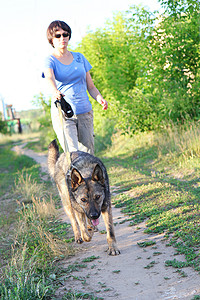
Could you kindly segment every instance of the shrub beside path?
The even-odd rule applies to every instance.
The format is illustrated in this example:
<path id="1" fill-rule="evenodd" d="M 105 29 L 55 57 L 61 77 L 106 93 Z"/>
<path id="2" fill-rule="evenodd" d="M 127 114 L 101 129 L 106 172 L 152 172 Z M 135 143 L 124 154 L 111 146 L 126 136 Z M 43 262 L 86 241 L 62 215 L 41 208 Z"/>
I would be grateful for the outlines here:
<path id="1" fill-rule="evenodd" d="M 176 256 L 174 247 L 167 247 L 167 242 L 164 240 L 163 235 L 149 235 L 144 233 L 145 227 L 145 222 L 135 226 L 128 226 L 130 222 L 125 222 L 127 217 L 119 211 L 120 209 L 113 207 L 113 216 L 117 241 L 121 254 L 118 256 L 108 256 L 105 251 L 107 246 L 105 230 L 104 224 L 102 218 L 98 227 L 99 231 L 95 232 L 91 242 L 76 246 L 79 250 L 75 256 L 62 261 L 63 267 L 67 268 L 70 266 L 72 270 L 64 284 L 57 292 L 57 298 L 62 299 L 69 289 L 93 295 L 89 299 L 141 300 L 150 300 L 173 299 L 189 300 L 195 299 L 195 295 L 200 295 L 200 278 L 199 274 L 189 267 L 183 269 L 183 272 L 177 272 L 177 269 L 165 266 L 166 261 L 176 259 L 176 260 L 185 261 L 184 256 L 180 255 Z M 13 150 L 33 158 L 37 163 L 41 164 L 42 172 L 47 172 L 47 155 L 35 153 L 32 150 L 24 149 L 25 144 L 13 147 Z M 61 216 L 64 221 L 69 222 L 67 217 L 62 211 Z M 111 187 L 112 193 L 117 193 L 116 187 Z M 137 244 L 144 242 L 143 247 L 141 247 Z M 152 241 L 152 245 L 148 246 L 148 241 Z"/>

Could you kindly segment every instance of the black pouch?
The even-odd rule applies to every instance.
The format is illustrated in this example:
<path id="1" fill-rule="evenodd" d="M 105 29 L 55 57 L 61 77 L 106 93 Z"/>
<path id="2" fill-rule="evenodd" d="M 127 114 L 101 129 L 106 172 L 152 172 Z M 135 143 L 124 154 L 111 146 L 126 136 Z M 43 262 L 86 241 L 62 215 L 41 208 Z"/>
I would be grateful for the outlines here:
<path id="1" fill-rule="evenodd" d="M 66 114 L 68 118 L 71 118 L 74 114 L 74 113 L 70 104 L 66 101 L 62 95 L 61 94 L 61 99 L 59 100 L 57 100 L 54 102 L 57 108 L 57 103 L 60 103 L 61 107 L 61 108 L 65 114 Z"/>

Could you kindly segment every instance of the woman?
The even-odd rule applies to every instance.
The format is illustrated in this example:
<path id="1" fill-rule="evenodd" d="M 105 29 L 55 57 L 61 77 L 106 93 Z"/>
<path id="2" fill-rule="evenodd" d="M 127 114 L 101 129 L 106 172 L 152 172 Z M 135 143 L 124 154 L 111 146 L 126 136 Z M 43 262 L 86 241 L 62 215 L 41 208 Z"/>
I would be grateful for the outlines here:
<path id="1" fill-rule="evenodd" d="M 61 99 L 61 95 L 64 95 L 66 101 L 71 105 L 75 115 L 71 118 L 65 117 L 64 124 L 64 131 L 68 146 L 70 152 L 80 150 L 79 142 L 87 148 L 84 151 L 94 154 L 93 118 L 92 106 L 87 95 L 87 90 L 94 99 L 103 106 L 103 109 L 106 110 L 108 106 L 107 101 L 103 99 L 103 97 L 95 86 L 89 72 L 92 67 L 85 57 L 81 53 L 71 52 L 67 49 L 69 41 L 71 37 L 71 29 L 64 21 L 54 21 L 49 26 L 47 30 L 47 39 L 54 49 L 52 55 L 47 57 L 45 65 L 45 76 L 52 91 L 53 97 L 52 96 L 51 114 L 53 127 L 60 143 L 64 151 L 64 144 L 63 131 L 57 107 L 54 102 Z"/>

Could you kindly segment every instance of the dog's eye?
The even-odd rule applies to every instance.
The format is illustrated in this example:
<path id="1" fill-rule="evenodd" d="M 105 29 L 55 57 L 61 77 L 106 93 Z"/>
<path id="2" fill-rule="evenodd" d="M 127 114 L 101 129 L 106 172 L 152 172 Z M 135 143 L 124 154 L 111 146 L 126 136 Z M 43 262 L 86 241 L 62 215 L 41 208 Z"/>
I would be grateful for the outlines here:
<path id="1" fill-rule="evenodd" d="M 95 198 L 97 201 L 100 197 L 100 195 L 96 195 Z"/>
<path id="2" fill-rule="evenodd" d="M 87 202 L 87 199 L 83 198 L 81 198 L 82 203 L 83 202 Z"/>

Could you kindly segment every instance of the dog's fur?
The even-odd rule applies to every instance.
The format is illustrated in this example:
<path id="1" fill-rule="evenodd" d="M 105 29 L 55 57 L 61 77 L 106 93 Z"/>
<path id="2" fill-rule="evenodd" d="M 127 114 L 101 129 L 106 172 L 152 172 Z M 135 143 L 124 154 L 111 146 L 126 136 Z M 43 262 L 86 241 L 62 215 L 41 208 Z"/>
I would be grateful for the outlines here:
<path id="1" fill-rule="evenodd" d="M 87 153 L 79 151 L 70 153 L 71 165 L 69 164 L 65 153 L 59 155 L 59 149 L 56 140 L 53 140 L 49 146 L 48 153 L 48 164 L 49 172 L 56 184 L 66 213 L 69 216 L 74 233 L 76 242 L 81 243 L 84 241 L 88 242 L 91 240 L 95 227 L 98 223 L 98 219 L 101 213 L 103 217 L 107 231 L 108 253 L 110 255 L 116 255 L 121 252 L 117 249 L 113 224 L 111 204 L 109 182 L 106 169 L 101 160 Z"/>

